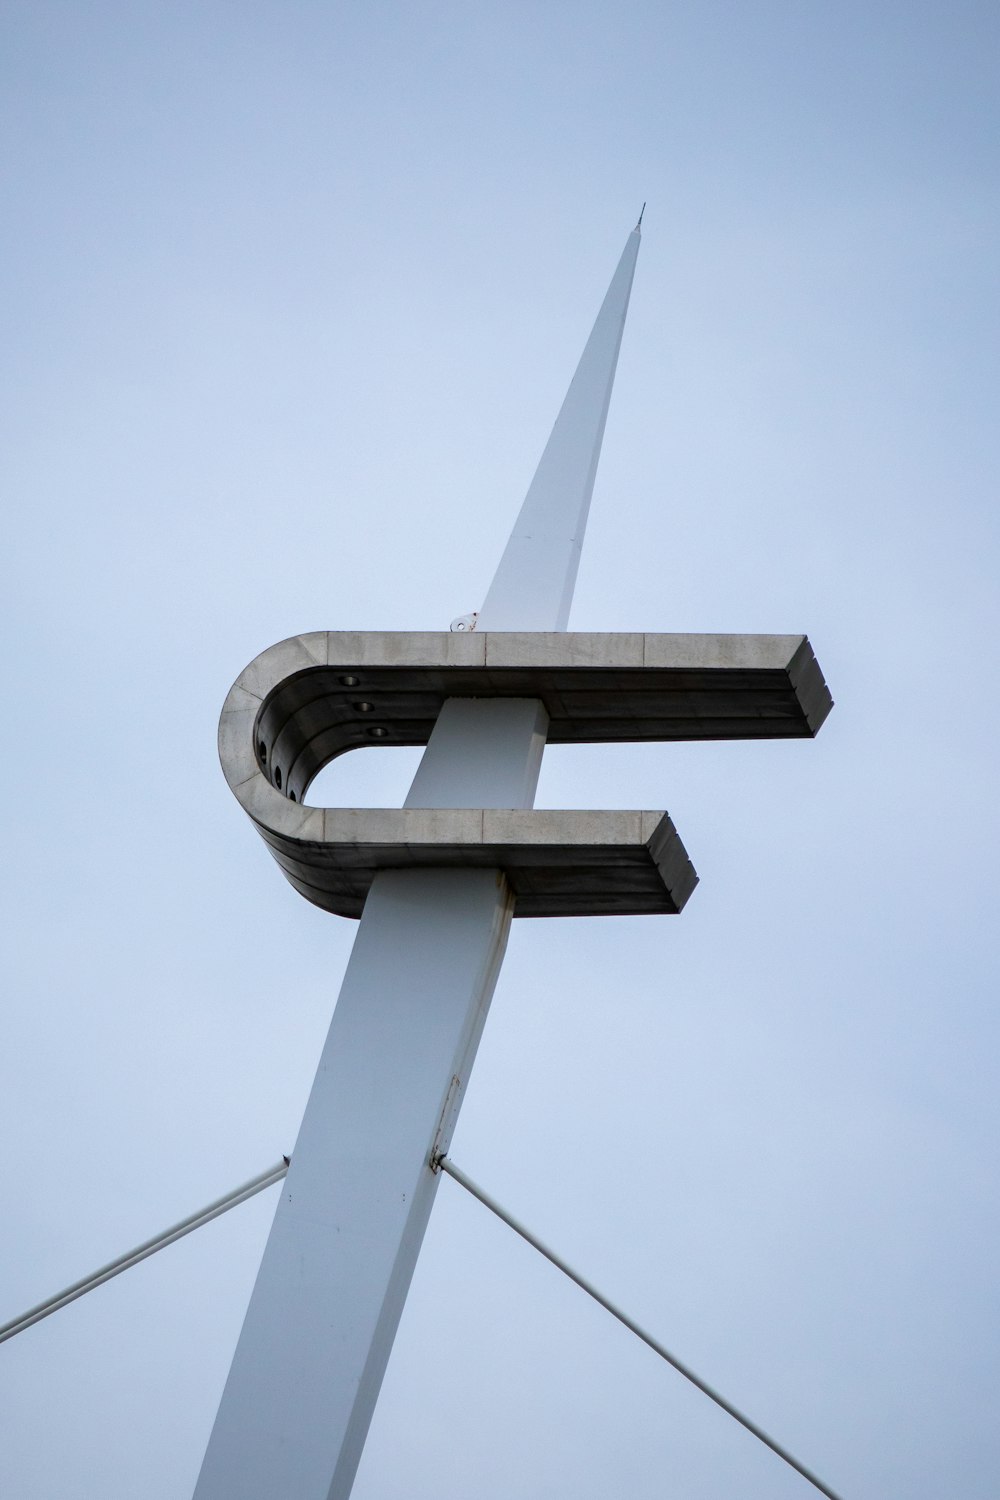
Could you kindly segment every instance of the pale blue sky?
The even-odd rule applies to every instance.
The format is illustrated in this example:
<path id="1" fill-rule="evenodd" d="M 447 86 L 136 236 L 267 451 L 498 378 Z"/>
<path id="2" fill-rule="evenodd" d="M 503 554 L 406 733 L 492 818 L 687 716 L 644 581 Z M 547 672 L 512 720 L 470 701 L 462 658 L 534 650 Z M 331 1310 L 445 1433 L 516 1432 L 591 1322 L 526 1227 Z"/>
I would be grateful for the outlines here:
<path id="1" fill-rule="evenodd" d="M 681 919 L 517 924 L 453 1150 L 459 1162 L 852 1500 L 995 1500 L 998 1294 L 995 695 L 988 686 L 997 629 L 997 114 L 1000 14 L 994 5 L 789 0 L 660 4 L 8 3 L 0 9 L 5 198 L 4 475 L 9 556 L 5 990 L 0 1057 L 5 1212 L 0 1228 L 0 1322 L 289 1151 L 355 929 L 304 904 L 281 879 L 223 783 L 214 748 L 216 719 L 229 684 L 258 650 L 304 628 L 436 628 L 479 604 L 626 236 L 647 199 L 644 237 L 572 622 L 577 629 L 808 631 L 838 704 L 817 742 L 549 751 L 540 803 L 669 808 L 703 881 Z M 791 1500 L 809 1490 L 448 1183 L 443 1184 L 355 1490 L 358 1500 L 435 1496 Z M 0 1491 L 14 1500 L 183 1500 L 193 1485 L 273 1209 L 266 1196 L 0 1348 Z M 325 796 L 400 800 L 407 770 L 392 758 L 326 772 Z"/>

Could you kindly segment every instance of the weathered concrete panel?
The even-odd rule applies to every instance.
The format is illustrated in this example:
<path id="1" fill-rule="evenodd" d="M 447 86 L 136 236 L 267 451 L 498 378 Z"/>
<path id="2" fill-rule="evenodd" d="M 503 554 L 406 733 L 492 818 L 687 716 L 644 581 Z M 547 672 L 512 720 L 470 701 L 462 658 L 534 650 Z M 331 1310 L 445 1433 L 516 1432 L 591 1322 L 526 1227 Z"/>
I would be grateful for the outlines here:
<path id="1" fill-rule="evenodd" d="M 652 740 L 810 737 L 816 733 L 833 704 L 810 645 L 804 636 L 557 633 L 382 633 L 338 632 L 292 638 L 262 654 L 244 671 L 227 700 L 224 714 L 259 702 L 254 750 L 266 779 L 299 802 L 322 766 L 347 750 L 380 744 L 425 744 L 448 698 L 533 698 L 542 703 L 549 720 L 548 743 Z"/>

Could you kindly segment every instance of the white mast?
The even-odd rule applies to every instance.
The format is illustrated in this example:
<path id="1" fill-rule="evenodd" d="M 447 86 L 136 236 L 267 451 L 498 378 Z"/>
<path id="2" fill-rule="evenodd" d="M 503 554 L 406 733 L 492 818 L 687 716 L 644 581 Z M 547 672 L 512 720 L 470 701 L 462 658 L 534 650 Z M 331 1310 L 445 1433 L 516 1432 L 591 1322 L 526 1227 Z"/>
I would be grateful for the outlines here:
<path id="1" fill-rule="evenodd" d="M 489 590 L 477 624 L 478 629 L 566 631 L 629 300 L 641 233 L 638 224 L 627 242 L 603 304 Z"/>
<path id="2" fill-rule="evenodd" d="M 448 1146 L 505 950 L 514 903 L 500 871 L 445 869 L 379 872 L 371 887 L 195 1493 L 197 1500 L 342 1500 L 349 1495 L 436 1191 L 430 1160 Z M 480 627 L 505 631 L 566 629 L 639 244 L 638 224 L 628 241 L 483 607 Z M 407 798 L 406 807 L 531 808 L 547 732 L 547 713 L 536 699 L 446 700 Z"/>

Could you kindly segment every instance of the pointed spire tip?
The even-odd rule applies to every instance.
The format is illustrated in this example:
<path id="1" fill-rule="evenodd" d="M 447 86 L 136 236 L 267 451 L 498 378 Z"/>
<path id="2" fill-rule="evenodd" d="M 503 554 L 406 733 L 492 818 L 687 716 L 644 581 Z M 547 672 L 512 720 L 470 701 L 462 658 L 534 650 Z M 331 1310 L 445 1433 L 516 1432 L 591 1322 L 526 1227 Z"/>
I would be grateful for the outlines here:
<path id="1" fill-rule="evenodd" d="M 641 233 L 641 229 L 642 221 L 646 205 L 644 201 L 635 229 L 635 233 Z"/>
<path id="2" fill-rule="evenodd" d="M 633 232 L 627 239 L 603 301 L 476 622 L 480 631 L 566 631 L 640 242 L 640 234 Z"/>

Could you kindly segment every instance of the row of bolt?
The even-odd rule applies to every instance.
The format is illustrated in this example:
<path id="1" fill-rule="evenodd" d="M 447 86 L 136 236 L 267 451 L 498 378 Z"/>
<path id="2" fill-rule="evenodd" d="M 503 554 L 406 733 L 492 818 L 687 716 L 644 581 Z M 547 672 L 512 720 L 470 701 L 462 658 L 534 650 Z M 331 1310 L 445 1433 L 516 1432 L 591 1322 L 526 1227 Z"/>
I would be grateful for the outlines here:
<path id="1" fill-rule="evenodd" d="M 352 707 L 359 713 L 366 714 L 374 711 L 375 705 L 369 701 L 361 700 L 353 703 Z M 383 725 L 373 725 L 367 730 L 369 737 L 376 739 L 387 737 L 388 731 Z M 266 772 L 267 762 L 267 747 L 262 739 L 258 744 L 258 755 L 261 766 Z M 280 792 L 282 788 L 282 775 L 280 767 L 272 765 L 271 778 L 273 783 Z M 361 679 L 352 675 L 345 675 L 340 678 L 341 685 L 352 688 L 359 685 Z M 290 790 L 288 794 L 292 800 L 296 801 L 295 792 Z"/>

